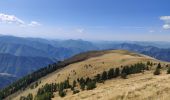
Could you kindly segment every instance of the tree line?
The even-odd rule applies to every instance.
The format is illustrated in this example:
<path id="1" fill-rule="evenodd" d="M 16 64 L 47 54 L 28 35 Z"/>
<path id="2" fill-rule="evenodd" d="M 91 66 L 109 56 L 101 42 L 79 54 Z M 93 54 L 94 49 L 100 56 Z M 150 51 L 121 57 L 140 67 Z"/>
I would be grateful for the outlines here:
<path id="1" fill-rule="evenodd" d="M 138 73 L 144 72 L 144 70 L 149 70 L 148 66 L 146 64 L 142 63 L 138 63 L 130 66 L 123 66 L 116 68 L 111 68 L 107 71 L 104 71 L 100 74 L 95 75 L 93 78 L 86 77 L 86 78 L 81 77 L 76 80 L 75 79 L 71 85 L 68 79 L 60 83 L 55 83 L 47 84 L 40 88 L 39 88 L 37 93 L 34 99 L 35 100 L 52 100 L 50 99 L 54 97 L 54 92 L 58 92 L 58 95 L 62 97 L 64 97 L 65 96 L 67 92 L 66 91 L 67 89 L 71 89 L 73 92 L 73 94 L 75 94 L 81 91 L 86 90 L 91 90 L 97 87 L 96 83 L 103 83 L 107 80 L 115 78 L 120 76 L 125 79 L 126 77 L 127 79 L 127 75 Z M 20 100 L 24 100 L 22 98 L 21 96 Z M 24 99 L 27 100 L 31 100 L 29 99 Z M 78 90 L 78 86 L 80 87 Z"/>

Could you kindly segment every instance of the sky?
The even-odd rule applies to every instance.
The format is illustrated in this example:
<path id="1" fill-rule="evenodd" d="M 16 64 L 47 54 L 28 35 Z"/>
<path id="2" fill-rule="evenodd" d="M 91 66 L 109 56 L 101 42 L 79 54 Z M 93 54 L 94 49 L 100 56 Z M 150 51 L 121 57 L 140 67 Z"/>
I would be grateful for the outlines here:
<path id="1" fill-rule="evenodd" d="M 52 39 L 75 39 L 94 40 L 117 41 L 115 40 L 142 41 L 170 41 L 170 0 L 0 0 L 0 34 L 5 35 L 10 35 L 24 37 L 36 37 Z"/>

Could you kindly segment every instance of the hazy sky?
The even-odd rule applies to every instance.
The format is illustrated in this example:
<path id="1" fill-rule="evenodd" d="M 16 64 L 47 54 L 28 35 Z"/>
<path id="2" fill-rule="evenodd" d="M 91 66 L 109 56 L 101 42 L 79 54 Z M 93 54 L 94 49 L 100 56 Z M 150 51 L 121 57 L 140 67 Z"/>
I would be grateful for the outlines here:
<path id="1" fill-rule="evenodd" d="M 76 39 L 99 40 L 133 40 L 166 41 L 170 41 L 170 0 L 0 0 L 0 34 L 20 36 L 33 37 L 51 38 L 62 39 Z"/>

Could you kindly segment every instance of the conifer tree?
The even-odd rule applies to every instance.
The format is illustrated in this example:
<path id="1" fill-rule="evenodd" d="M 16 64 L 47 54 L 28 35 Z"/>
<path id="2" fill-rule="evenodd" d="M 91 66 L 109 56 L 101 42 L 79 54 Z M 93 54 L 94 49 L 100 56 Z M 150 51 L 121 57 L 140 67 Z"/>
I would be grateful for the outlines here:
<path id="1" fill-rule="evenodd" d="M 157 67 L 158 68 L 160 69 L 161 68 L 161 64 L 159 63 Z"/>
<path id="2" fill-rule="evenodd" d="M 116 68 L 115 71 L 115 77 L 118 77 L 120 75 L 120 71 L 119 68 Z"/>
<path id="3" fill-rule="evenodd" d="M 96 88 L 96 82 L 92 80 L 93 81 L 89 81 L 87 84 L 87 90 L 91 90 L 95 88 Z"/>
<path id="4" fill-rule="evenodd" d="M 110 79 L 114 77 L 114 69 L 112 67 L 108 72 L 108 78 Z"/>
<path id="5" fill-rule="evenodd" d="M 76 81 L 74 79 L 73 83 L 73 87 L 76 87 Z"/>
<path id="6" fill-rule="evenodd" d="M 107 72 L 105 70 L 102 74 L 102 80 L 107 80 Z"/>
<path id="7" fill-rule="evenodd" d="M 99 74 L 98 73 L 95 77 L 96 81 L 99 82 L 101 81 L 101 75 Z"/>
<path id="8" fill-rule="evenodd" d="M 64 97 L 66 94 L 66 92 L 62 90 L 59 90 L 59 96 Z"/>
<path id="9" fill-rule="evenodd" d="M 167 74 L 170 74 L 170 67 L 168 67 Z"/>
<path id="10" fill-rule="evenodd" d="M 127 74 L 125 73 L 121 73 L 121 77 L 124 79 L 127 79 Z"/>
<path id="11" fill-rule="evenodd" d="M 83 82 L 80 86 L 81 90 L 85 90 L 85 84 Z"/>
<path id="12" fill-rule="evenodd" d="M 160 68 L 158 66 L 154 72 L 154 75 L 159 75 L 160 73 Z"/>

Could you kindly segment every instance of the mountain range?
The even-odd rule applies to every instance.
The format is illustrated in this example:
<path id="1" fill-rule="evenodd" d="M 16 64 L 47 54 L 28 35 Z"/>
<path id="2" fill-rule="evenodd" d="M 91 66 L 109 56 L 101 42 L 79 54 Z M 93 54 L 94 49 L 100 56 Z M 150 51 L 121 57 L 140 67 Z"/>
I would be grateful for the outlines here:
<path id="1" fill-rule="evenodd" d="M 4 78 L 8 76 L 4 76 L 3 79 L 0 83 L 1 84 L 5 83 L 6 85 L 10 84 L 13 80 L 19 79 L 19 78 L 39 69 L 48 65 L 56 62 L 61 61 L 74 55 L 77 54 L 88 51 L 95 50 L 100 50 L 117 49 L 121 49 L 133 51 L 140 53 L 145 54 L 160 60 L 166 61 L 170 61 L 170 50 L 168 42 L 145 42 L 117 41 L 93 41 L 75 40 L 69 39 L 71 40 L 55 40 L 36 38 L 26 38 L 22 37 L 6 36 L 0 36 L 0 73 L 6 73 L 16 77 L 14 79 L 13 76 L 10 82 L 9 79 L 12 77 Z M 5 87 L 2 84 L 0 88 Z M 3 75 L 1 75 L 0 80 L 1 80 Z M 4 80 L 7 79 L 6 81 Z"/>

